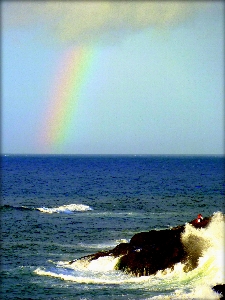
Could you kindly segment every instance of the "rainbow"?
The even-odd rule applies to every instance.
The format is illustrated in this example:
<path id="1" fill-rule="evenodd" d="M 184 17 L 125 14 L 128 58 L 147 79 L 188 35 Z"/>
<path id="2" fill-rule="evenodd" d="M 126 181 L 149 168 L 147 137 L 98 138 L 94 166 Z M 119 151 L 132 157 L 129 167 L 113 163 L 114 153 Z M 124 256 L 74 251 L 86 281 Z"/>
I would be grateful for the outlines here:
<path id="1" fill-rule="evenodd" d="M 69 137 L 69 133 L 71 130 L 71 125 L 76 115 L 79 99 L 87 86 L 93 71 L 94 62 L 96 57 L 96 51 L 92 48 L 79 47 L 81 48 L 74 48 L 67 50 L 64 54 L 62 59 L 59 64 L 57 73 L 53 85 L 53 90 L 52 90 L 44 118 L 41 136 L 41 142 L 46 151 L 57 151 Z"/>

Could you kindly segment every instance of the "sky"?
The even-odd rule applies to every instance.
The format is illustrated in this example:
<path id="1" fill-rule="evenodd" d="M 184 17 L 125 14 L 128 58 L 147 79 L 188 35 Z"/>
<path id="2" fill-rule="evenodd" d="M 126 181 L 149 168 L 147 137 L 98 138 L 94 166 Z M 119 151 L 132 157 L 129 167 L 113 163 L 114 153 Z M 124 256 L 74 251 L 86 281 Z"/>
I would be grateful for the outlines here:
<path id="1" fill-rule="evenodd" d="M 224 153 L 224 1 L 218 1 L 53 1 L 1 1 L 2 10 L 1 57 L 2 61 L 1 150 L 2 154 L 128 154 L 181 155 L 220 155 Z"/>

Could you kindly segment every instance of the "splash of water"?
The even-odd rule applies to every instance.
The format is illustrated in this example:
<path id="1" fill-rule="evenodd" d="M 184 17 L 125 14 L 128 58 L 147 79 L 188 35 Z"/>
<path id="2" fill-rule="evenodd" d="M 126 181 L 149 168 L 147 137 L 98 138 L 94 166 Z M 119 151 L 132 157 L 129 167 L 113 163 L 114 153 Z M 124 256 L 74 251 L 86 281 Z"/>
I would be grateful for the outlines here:
<path id="1" fill-rule="evenodd" d="M 157 291 L 159 295 L 148 299 L 168 299 L 172 300 L 189 299 L 219 299 L 219 295 L 211 289 L 217 284 L 223 284 L 225 280 L 223 268 L 224 264 L 224 238 L 225 220 L 224 216 L 220 211 L 213 215 L 210 223 L 207 228 L 196 229 L 190 224 L 185 224 L 185 230 L 181 238 L 185 248 L 188 253 L 188 261 L 185 263 L 179 263 L 175 265 L 173 270 L 169 269 L 158 271 L 155 275 L 136 277 L 114 270 L 119 259 L 112 256 L 102 257 L 92 261 L 87 258 L 78 260 L 71 264 L 68 262 L 58 262 L 55 269 L 52 271 L 39 268 L 35 270 L 35 273 L 41 276 L 49 276 L 78 283 L 95 284 L 114 284 L 131 285 L 135 288 L 147 288 L 151 291 Z M 166 290 L 168 296 L 164 295 Z"/>
<path id="2" fill-rule="evenodd" d="M 41 207 L 43 208 L 36 208 L 40 211 L 44 213 L 50 213 L 48 214 L 57 213 L 71 213 L 75 211 L 88 211 L 93 209 L 90 206 L 81 204 L 68 204 L 70 205 L 65 205 L 53 208 Z"/>

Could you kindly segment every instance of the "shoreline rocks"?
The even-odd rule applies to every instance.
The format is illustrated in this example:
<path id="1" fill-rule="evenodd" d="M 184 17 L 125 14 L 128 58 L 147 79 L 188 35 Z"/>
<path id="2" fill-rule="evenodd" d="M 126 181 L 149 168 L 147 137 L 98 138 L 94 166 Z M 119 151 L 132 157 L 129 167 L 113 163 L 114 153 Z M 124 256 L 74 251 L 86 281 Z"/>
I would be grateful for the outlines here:
<path id="1" fill-rule="evenodd" d="M 184 271 L 189 271 L 197 266 L 198 256 L 195 260 L 195 263 L 191 265 L 188 261 L 188 255 L 181 240 L 181 235 L 185 229 L 185 225 L 181 225 L 170 229 L 158 230 L 151 230 L 147 232 L 141 232 L 134 235 L 131 239 L 129 243 L 119 243 L 114 249 L 106 251 L 101 251 L 81 258 L 90 261 L 98 259 L 100 257 L 107 256 L 120 257 L 115 269 L 137 276 L 147 276 L 156 274 L 157 271 L 169 268 L 173 269 L 175 264 L 181 262 L 188 265 L 185 265 Z M 211 217 L 207 217 L 200 220 L 195 219 L 188 223 L 197 228 L 206 228 L 210 222 Z M 212 289 L 224 296 L 220 299 L 224 299 L 225 292 L 224 289 L 225 285 L 217 285 Z M 72 264 L 74 260 L 69 263 Z"/>
<path id="2" fill-rule="evenodd" d="M 225 298 L 225 284 L 220 284 L 218 285 L 217 285 L 212 288 L 213 290 L 221 295 L 220 300 L 224 300 Z"/>
<path id="3" fill-rule="evenodd" d="M 170 229 L 158 230 L 151 230 L 147 232 L 141 232 L 134 235 L 131 239 L 129 243 L 119 243 L 114 249 L 106 251 L 101 251 L 81 258 L 81 259 L 94 260 L 98 259 L 100 257 L 107 256 L 120 257 L 118 264 L 116 265 L 116 269 L 126 273 L 130 273 L 136 276 L 146 276 L 155 274 L 158 270 L 164 270 L 168 268 L 173 268 L 175 263 L 184 262 L 186 261 L 188 255 L 181 240 L 181 235 L 184 231 L 186 225 L 181 225 Z M 210 218 L 205 217 L 199 223 L 197 218 L 188 223 L 197 228 L 204 228 L 209 224 Z M 72 264 L 74 260 L 69 263 Z"/>

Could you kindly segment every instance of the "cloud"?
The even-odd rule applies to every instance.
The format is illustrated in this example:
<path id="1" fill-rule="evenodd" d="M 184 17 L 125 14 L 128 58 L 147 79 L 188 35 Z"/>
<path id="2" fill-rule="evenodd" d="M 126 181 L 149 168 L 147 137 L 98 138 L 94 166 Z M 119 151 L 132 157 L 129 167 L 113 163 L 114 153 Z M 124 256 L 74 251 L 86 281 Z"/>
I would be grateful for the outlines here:
<path id="1" fill-rule="evenodd" d="M 28 1 L 4 1 L 2 7 L 3 29 L 37 26 L 45 32 L 50 32 L 51 38 L 64 42 L 78 42 L 91 41 L 97 38 L 98 39 L 107 34 L 114 34 L 120 31 L 127 32 L 140 30 L 151 26 L 157 28 L 169 28 L 178 25 L 183 22 L 188 18 L 192 17 L 198 12 L 209 8 L 212 3 L 205 1 L 197 1 L 193 2 L 189 1 L 95 1 Z"/>

